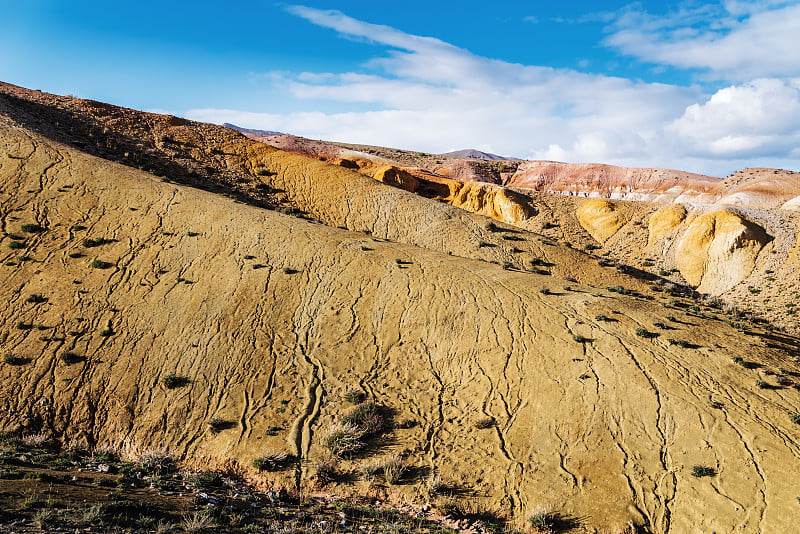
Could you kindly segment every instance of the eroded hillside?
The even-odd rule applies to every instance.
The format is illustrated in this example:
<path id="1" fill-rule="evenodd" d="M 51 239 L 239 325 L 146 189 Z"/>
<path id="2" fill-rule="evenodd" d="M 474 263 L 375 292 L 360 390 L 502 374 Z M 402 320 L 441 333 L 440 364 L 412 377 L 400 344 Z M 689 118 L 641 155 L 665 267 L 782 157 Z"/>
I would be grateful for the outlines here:
<path id="1" fill-rule="evenodd" d="M 719 311 L 648 287 L 646 281 L 598 264 L 586 254 L 548 239 L 390 186 L 341 167 L 272 149 L 234 134 L 208 127 L 145 114 L 125 131 L 149 132 L 127 156 L 148 170 L 171 160 L 148 143 L 182 146 L 175 172 L 151 173 L 76 150 L 74 125 L 51 126 L 47 137 L 24 126 L 44 119 L 14 100 L 0 97 L 0 214 L 3 226 L 0 293 L 4 301 L 0 350 L 13 356 L 0 366 L 0 428 L 101 444 L 123 440 L 141 447 L 167 445 L 189 461 L 229 460 L 248 466 L 257 455 L 276 449 L 298 457 L 270 481 L 300 487 L 320 483 L 318 461 L 330 455 L 323 442 L 326 430 L 350 411 L 354 391 L 392 411 L 393 425 L 335 468 L 352 475 L 327 484 L 328 491 L 353 491 L 366 464 L 399 453 L 409 469 L 393 486 L 378 485 L 419 503 L 421 487 L 434 476 L 458 485 L 460 499 L 524 519 L 537 505 L 548 506 L 574 531 L 635 525 L 643 532 L 789 532 L 800 521 L 795 476 L 800 466 L 800 427 L 791 417 L 800 410 L 800 375 L 795 338 L 734 322 Z M 189 185 L 220 188 L 235 199 Z M 105 137 L 91 151 L 110 150 Z"/>

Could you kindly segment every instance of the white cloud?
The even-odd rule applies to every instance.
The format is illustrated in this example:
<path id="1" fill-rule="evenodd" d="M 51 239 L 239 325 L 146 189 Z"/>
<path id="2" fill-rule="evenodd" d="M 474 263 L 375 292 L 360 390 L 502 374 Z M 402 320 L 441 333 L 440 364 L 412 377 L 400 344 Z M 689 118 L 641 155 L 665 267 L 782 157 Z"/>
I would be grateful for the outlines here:
<path id="1" fill-rule="evenodd" d="M 746 81 L 759 77 L 800 76 L 800 5 L 797 1 L 771 0 L 745 2 L 730 0 L 719 4 L 705 4 L 700 7 L 683 7 L 666 15 L 655 16 L 635 8 L 626 8 L 613 23 L 605 44 L 644 61 L 686 69 L 700 69 L 716 79 Z"/>
<path id="2" fill-rule="evenodd" d="M 716 92 L 706 103 L 690 105 L 681 117 L 666 128 L 666 132 L 676 138 L 686 140 L 687 150 L 710 157 L 726 157 L 737 158 L 790 153 L 792 148 L 800 145 L 800 78 L 786 80 L 774 79 L 758 79 L 746 84 L 727 87 Z"/>
<path id="3" fill-rule="evenodd" d="M 188 111 L 188 117 L 217 123 L 230 122 L 247 127 L 284 131 L 307 137 L 390 146 L 433 152 L 478 146 L 490 152 L 536 159 L 668 167 L 721 175 L 770 157 L 783 166 L 798 165 L 797 131 L 798 82 L 765 79 L 729 87 L 709 97 L 700 88 L 641 82 L 562 69 L 518 64 L 482 57 L 440 40 L 407 34 L 394 28 L 363 22 L 340 13 L 296 6 L 289 11 L 318 25 L 333 29 L 346 38 L 367 41 L 386 51 L 349 72 L 271 72 L 263 75 L 273 86 L 285 88 L 296 101 L 307 101 L 311 110 L 320 102 L 369 111 L 285 113 L 262 114 L 233 110 L 204 109 Z M 728 12 L 747 10 L 732 1 Z M 794 144 L 781 142 L 782 136 L 793 140 Z M 680 17 L 699 16 L 694 11 Z M 642 16 L 631 10 L 629 17 Z"/>

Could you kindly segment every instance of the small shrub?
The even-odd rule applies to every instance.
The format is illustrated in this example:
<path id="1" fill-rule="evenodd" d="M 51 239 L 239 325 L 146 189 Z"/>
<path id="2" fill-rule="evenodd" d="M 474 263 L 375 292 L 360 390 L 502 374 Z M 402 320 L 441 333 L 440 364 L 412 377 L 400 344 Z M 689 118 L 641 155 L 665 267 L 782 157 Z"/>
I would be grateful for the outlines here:
<path id="1" fill-rule="evenodd" d="M 72 252 L 68 254 L 69 257 L 75 259 L 80 258 L 84 256 L 82 253 L 78 252 Z"/>
<path id="2" fill-rule="evenodd" d="M 384 462 L 383 467 L 384 480 L 389 484 L 392 485 L 399 483 L 402 478 L 408 469 L 408 468 L 401 456 L 397 455 L 391 457 Z"/>
<path id="3" fill-rule="evenodd" d="M 20 227 L 22 231 L 28 233 L 39 233 L 45 230 L 45 228 L 37 224 L 24 224 Z"/>
<path id="4" fill-rule="evenodd" d="M 206 424 L 213 435 L 220 432 L 228 427 L 230 423 L 224 419 L 217 417 L 213 417 L 206 422 Z"/>
<path id="5" fill-rule="evenodd" d="M 436 475 L 428 479 L 425 484 L 425 491 L 429 499 L 433 498 L 435 496 L 449 493 L 452 489 L 451 485 L 446 482 L 438 475 Z"/>
<path id="6" fill-rule="evenodd" d="M 27 302 L 32 303 L 42 303 L 46 301 L 46 298 L 44 297 L 40 294 L 30 294 L 26 300 Z"/>
<path id="7" fill-rule="evenodd" d="M 39 524 L 39 526 L 43 528 L 50 524 L 57 518 L 57 514 L 55 509 L 49 508 L 43 508 L 36 511 L 33 517 L 34 521 Z"/>
<path id="8" fill-rule="evenodd" d="M 491 428 L 495 426 L 495 418 L 488 416 L 476 420 L 475 425 L 476 429 L 486 429 Z"/>
<path id="9" fill-rule="evenodd" d="M 697 477 L 704 477 L 713 476 L 717 473 L 715 469 L 707 466 L 696 465 L 692 467 L 692 473 L 691 471 L 692 476 Z"/>
<path id="10" fill-rule="evenodd" d="M 299 271 L 297 271 L 293 269 L 288 267 L 285 267 L 282 269 L 284 274 L 293 274 Z"/>
<path id="11" fill-rule="evenodd" d="M 316 461 L 314 465 L 316 475 L 321 482 L 325 483 L 333 482 L 336 478 L 338 464 L 338 460 L 334 457 L 328 457 Z"/>
<path id="12" fill-rule="evenodd" d="M 73 231 L 79 231 L 86 230 L 86 227 L 82 225 L 73 225 L 70 229 Z"/>
<path id="13" fill-rule="evenodd" d="M 460 502 L 455 497 L 449 496 L 443 498 L 437 499 L 436 506 L 441 513 L 441 514 L 446 515 L 454 516 L 462 514 L 462 506 Z"/>
<path id="14" fill-rule="evenodd" d="M 114 264 L 106 262 L 99 259 L 95 259 L 91 264 L 91 267 L 98 269 L 106 269 L 112 266 Z"/>
<path id="15" fill-rule="evenodd" d="M 91 524 L 100 520 L 103 516 L 105 512 L 105 506 L 101 503 L 94 503 L 88 508 L 83 511 L 82 518 L 83 522 Z"/>
<path id="16" fill-rule="evenodd" d="M 188 515 L 184 516 L 181 522 L 181 529 L 185 532 L 191 534 L 197 534 L 216 527 L 214 519 L 211 515 L 196 512 L 190 516 Z"/>
<path id="17" fill-rule="evenodd" d="M 768 383 L 762 380 L 756 380 L 755 383 L 756 386 L 761 389 L 769 389 L 769 387 L 770 387 Z"/>
<path id="18" fill-rule="evenodd" d="M 555 522 L 555 517 L 551 511 L 551 507 L 539 505 L 532 510 L 528 518 L 528 523 L 532 528 L 545 531 L 551 531 Z"/>
<path id="19" fill-rule="evenodd" d="M 365 433 L 352 423 L 342 422 L 332 423 L 322 434 L 321 442 L 333 455 L 340 458 L 346 456 L 348 456 L 364 447 L 364 443 L 361 441 Z"/>
<path id="20" fill-rule="evenodd" d="M 279 451 L 269 451 L 256 457 L 253 461 L 253 467 L 259 471 L 274 471 L 280 469 L 286 465 L 291 461 L 292 456 L 287 453 Z"/>
<path id="21" fill-rule="evenodd" d="M 24 330 L 29 330 L 34 326 L 30 323 L 27 323 L 20 321 L 17 325 L 17 329 Z"/>
<path id="22" fill-rule="evenodd" d="M 25 247 L 25 243 L 20 241 L 11 241 L 9 244 L 9 248 L 13 250 L 17 250 L 24 249 Z"/>
<path id="23" fill-rule="evenodd" d="M 540 289 L 540 293 L 544 295 L 550 295 L 553 293 L 547 287 L 543 287 Z"/>
<path id="24" fill-rule="evenodd" d="M 579 343 L 585 343 L 591 341 L 590 339 L 585 337 L 581 335 L 576 334 L 572 336 L 574 341 L 575 341 Z"/>
<path id="25" fill-rule="evenodd" d="M 186 235 L 189 237 L 194 237 L 199 235 L 199 233 L 191 231 L 188 231 Z"/>
<path id="26" fill-rule="evenodd" d="M 653 338 L 658 336 L 658 334 L 651 332 L 650 332 L 646 329 L 642 327 L 637 327 L 635 330 L 635 334 L 640 337 L 647 338 Z"/>
<path id="27" fill-rule="evenodd" d="M 70 352 L 63 352 L 60 357 L 61 361 L 65 363 L 66 365 L 70 365 L 82 361 L 83 359 L 82 357 L 74 353 Z"/>
<path id="28" fill-rule="evenodd" d="M 502 268 L 505 270 L 508 270 L 512 268 L 513 266 L 513 264 L 512 263 L 508 261 L 504 261 L 502 264 Z"/>
<path id="29" fill-rule="evenodd" d="M 365 402 L 358 405 L 349 413 L 341 419 L 342 423 L 351 424 L 361 431 L 364 436 L 373 436 L 383 432 L 389 429 L 391 425 L 391 420 L 388 412 L 384 407 L 372 402 Z"/>
<path id="30" fill-rule="evenodd" d="M 745 367 L 746 367 L 746 363 L 743 359 L 742 357 L 736 356 L 737 357 L 733 357 L 733 362 L 738 365 Z"/>
<path id="31" fill-rule="evenodd" d="M 359 473 L 362 478 L 370 482 L 373 482 L 381 472 L 383 468 L 383 466 L 379 460 L 376 459 L 371 461 L 360 464 L 358 468 Z"/>
<path id="32" fill-rule="evenodd" d="M 161 381 L 164 386 L 169 389 L 174 389 L 186 385 L 189 381 L 185 377 L 181 377 L 173 373 L 171 373 L 162 377 Z"/>
<path id="33" fill-rule="evenodd" d="M 794 412 L 789 414 L 789 417 L 792 422 L 796 424 L 800 424 L 800 413 Z"/>
<path id="34" fill-rule="evenodd" d="M 609 320 L 610 319 L 606 316 L 602 314 L 599 314 L 595 316 L 595 320 L 599 322 L 605 322 Z"/>
<path id="35" fill-rule="evenodd" d="M 25 362 L 22 358 L 17 357 L 10 353 L 8 353 L 3 356 L 3 360 L 5 364 L 12 365 L 19 365 Z"/>
<path id="36" fill-rule="evenodd" d="M 162 474 L 171 472 L 175 470 L 175 460 L 174 453 L 165 447 L 146 449 L 145 451 L 138 455 L 137 462 L 140 469 L 149 474 Z"/>
<path id="37" fill-rule="evenodd" d="M 348 391 L 343 395 L 344 400 L 350 403 L 355 405 L 363 403 L 366 399 L 366 395 L 360 391 Z"/>
<path id="38" fill-rule="evenodd" d="M 87 248 L 91 248 L 103 245 L 107 242 L 105 238 L 101 237 L 95 239 L 89 238 L 82 240 L 82 245 Z"/>

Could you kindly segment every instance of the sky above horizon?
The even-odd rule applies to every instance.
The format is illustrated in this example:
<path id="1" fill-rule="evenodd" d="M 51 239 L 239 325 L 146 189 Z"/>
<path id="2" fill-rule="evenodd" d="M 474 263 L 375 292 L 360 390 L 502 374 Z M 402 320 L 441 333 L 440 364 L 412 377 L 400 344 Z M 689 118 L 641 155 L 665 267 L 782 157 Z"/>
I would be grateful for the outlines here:
<path id="1" fill-rule="evenodd" d="M 800 0 L 645 1 L 479 2 L 307 2 L 303 5 L 265 1 L 151 1 L 125 2 L 29 0 L 23 3 L 0 0 L 0 79 L 12 84 L 216 123 L 231 122 L 245 127 L 280 131 L 312 138 L 395 147 L 434 153 L 470 148 L 521 158 L 670 168 L 723 176 L 745 167 L 775 167 L 800 171 Z"/>

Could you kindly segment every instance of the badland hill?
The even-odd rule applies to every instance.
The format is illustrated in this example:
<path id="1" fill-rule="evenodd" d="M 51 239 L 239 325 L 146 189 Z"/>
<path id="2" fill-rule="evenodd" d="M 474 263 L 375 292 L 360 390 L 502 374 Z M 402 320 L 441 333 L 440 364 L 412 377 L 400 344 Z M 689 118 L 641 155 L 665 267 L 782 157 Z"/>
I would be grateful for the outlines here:
<path id="1" fill-rule="evenodd" d="M 529 529 L 583 532 L 618 529 L 639 532 L 792 532 L 800 520 L 796 474 L 800 469 L 800 372 L 797 338 L 700 292 L 736 300 L 738 288 L 771 271 L 788 288 L 798 280 L 787 273 L 795 260 L 794 225 L 781 234 L 766 212 L 647 204 L 538 192 L 502 184 L 511 168 L 473 167 L 499 173 L 499 183 L 460 180 L 428 167 L 357 150 L 311 154 L 277 148 L 230 129 L 2 84 L 0 88 L 0 201 L 2 236 L 0 351 L 9 355 L 0 366 L 0 426 L 6 438 L 42 435 L 61 444 L 126 452 L 141 464 L 149 452 L 163 446 L 188 465 L 233 466 L 271 487 L 339 494 L 361 493 L 382 501 L 402 501 L 422 516 L 438 509 L 462 529 L 484 529 L 459 517 L 492 516 Z"/>

